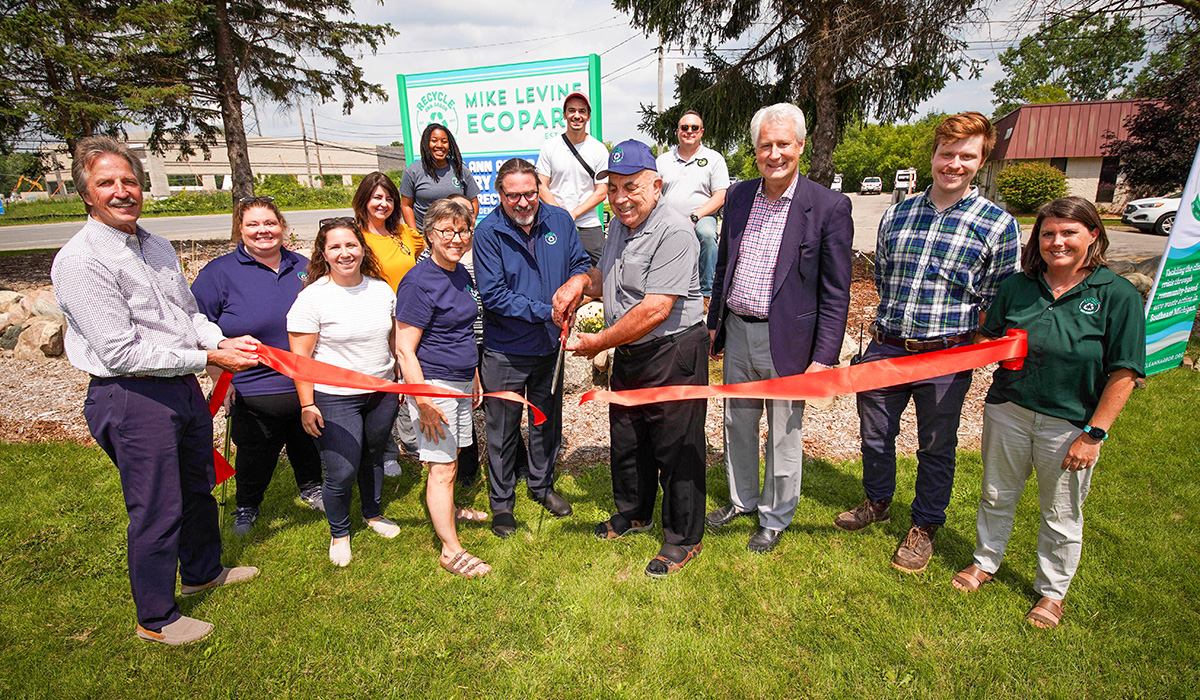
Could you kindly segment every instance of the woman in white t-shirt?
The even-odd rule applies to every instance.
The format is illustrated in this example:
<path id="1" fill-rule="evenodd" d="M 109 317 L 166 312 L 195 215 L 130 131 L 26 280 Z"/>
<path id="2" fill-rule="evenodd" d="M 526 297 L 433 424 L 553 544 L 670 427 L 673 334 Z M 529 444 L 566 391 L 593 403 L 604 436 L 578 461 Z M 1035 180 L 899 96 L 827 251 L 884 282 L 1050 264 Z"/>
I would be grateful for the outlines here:
<path id="1" fill-rule="evenodd" d="M 300 292 L 286 319 L 291 352 L 390 381 L 395 378 L 393 318 L 396 299 L 389 284 L 383 281 L 377 262 L 351 217 L 322 220 L 314 245 L 306 287 Z M 337 566 L 347 566 L 351 560 L 349 512 L 354 481 L 358 481 L 363 517 L 370 528 L 387 539 L 400 533 L 397 525 L 381 515 L 380 504 L 383 474 L 382 454 L 398 409 L 398 395 L 296 381 L 304 429 L 316 439 L 325 469 L 323 496 L 331 534 L 329 558 Z"/>

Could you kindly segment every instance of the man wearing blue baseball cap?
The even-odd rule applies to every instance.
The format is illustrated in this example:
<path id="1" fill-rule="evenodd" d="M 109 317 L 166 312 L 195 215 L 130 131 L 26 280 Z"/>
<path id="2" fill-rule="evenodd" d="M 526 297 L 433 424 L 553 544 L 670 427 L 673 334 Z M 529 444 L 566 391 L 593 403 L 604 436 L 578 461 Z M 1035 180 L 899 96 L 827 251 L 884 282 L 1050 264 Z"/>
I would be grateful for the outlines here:
<path id="1" fill-rule="evenodd" d="M 610 223 L 599 266 L 563 285 L 554 296 L 555 320 L 570 317 L 583 296 L 603 297 L 606 328 L 597 334 L 581 333 L 567 342 L 567 349 L 587 358 L 615 347 L 610 388 L 620 390 L 671 385 L 707 385 L 708 365 L 708 335 L 703 322 L 703 303 L 699 283 L 699 245 L 689 220 L 660 199 L 663 183 L 650 147 L 633 139 L 618 144 L 609 155 L 608 168 L 596 175 L 607 180 L 607 194 L 615 219 Z M 705 510 L 705 400 L 691 400 L 632 407 L 610 405 L 611 465 L 616 513 L 594 530 L 602 540 L 653 529 L 653 511 L 659 481 L 664 491 L 662 514 L 665 543 L 646 568 L 647 575 L 661 578 L 682 568 L 701 552 Z"/>

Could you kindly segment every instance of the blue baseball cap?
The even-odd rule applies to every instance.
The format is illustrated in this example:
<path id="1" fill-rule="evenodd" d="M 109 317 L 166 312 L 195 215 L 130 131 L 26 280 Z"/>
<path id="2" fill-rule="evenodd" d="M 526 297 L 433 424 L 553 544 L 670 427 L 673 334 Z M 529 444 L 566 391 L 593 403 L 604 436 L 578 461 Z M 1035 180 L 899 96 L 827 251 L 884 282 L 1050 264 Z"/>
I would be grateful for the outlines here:
<path id="1" fill-rule="evenodd" d="M 617 144 L 609 154 L 608 165 L 606 169 L 596 174 L 597 179 L 607 178 L 611 174 L 632 175 L 648 169 L 657 172 L 656 160 L 649 146 L 639 141 L 631 139 Z"/>

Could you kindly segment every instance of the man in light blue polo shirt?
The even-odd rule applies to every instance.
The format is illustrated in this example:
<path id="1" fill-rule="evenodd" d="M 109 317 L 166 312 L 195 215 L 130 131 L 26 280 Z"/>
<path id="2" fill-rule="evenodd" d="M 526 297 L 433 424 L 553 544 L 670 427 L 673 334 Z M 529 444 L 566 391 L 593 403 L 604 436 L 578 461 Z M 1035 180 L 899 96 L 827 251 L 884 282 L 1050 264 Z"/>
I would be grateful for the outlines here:
<path id="1" fill-rule="evenodd" d="M 677 129 L 678 144 L 657 157 L 657 169 L 664 182 L 663 197 L 666 203 L 691 221 L 700 245 L 699 267 L 701 292 L 707 309 L 711 297 L 718 244 L 718 224 L 716 215 L 723 205 L 730 180 L 725 159 L 719 152 L 700 144 L 704 132 L 703 121 L 697 112 L 689 110 L 680 118 Z"/>

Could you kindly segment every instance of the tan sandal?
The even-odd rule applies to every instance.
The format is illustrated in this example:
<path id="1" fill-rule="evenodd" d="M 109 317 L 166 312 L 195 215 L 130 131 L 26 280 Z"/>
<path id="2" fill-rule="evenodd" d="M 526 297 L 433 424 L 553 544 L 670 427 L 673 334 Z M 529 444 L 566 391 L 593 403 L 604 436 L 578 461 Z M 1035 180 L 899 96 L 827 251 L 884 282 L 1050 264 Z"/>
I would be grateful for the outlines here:
<path id="1" fill-rule="evenodd" d="M 951 583 L 957 589 L 964 592 L 975 592 L 979 587 L 993 579 L 994 575 L 986 572 L 973 564 L 954 576 Z"/>
<path id="2" fill-rule="evenodd" d="M 439 557 L 439 564 L 445 569 L 454 574 L 468 579 L 484 576 L 491 572 L 491 567 L 480 559 L 470 554 L 464 549 L 454 555 L 451 559 L 447 560 L 443 556 Z"/>
<path id="3" fill-rule="evenodd" d="M 480 522 L 485 521 L 489 517 L 487 513 L 480 510 L 469 508 L 458 508 L 455 513 L 455 518 L 456 522 Z"/>
<path id="4" fill-rule="evenodd" d="M 1061 621 L 1064 611 L 1063 601 L 1042 597 L 1026 616 L 1026 620 L 1036 627 L 1043 629 L 1054 629 Z"/>

